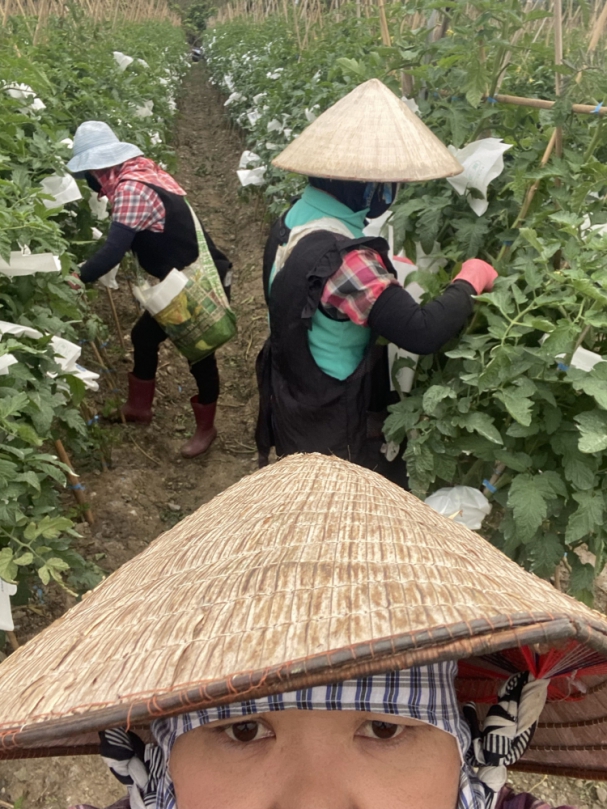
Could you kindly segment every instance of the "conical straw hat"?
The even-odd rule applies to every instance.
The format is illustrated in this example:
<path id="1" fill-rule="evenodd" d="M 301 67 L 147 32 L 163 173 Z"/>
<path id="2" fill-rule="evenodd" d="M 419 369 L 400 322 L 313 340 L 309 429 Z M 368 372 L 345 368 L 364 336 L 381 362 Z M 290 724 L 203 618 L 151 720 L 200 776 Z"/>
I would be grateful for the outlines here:
<path id="1" fill-rule="evenodd" d="M 356 181 L 411 182 L 450 177 L 461 173 L 464 169 L 443 144 L 421 120 L 379 80 L 373 79 L 360 85 L 322 114 L 295 139 L 271 162 L 278 168 L 309 176 Z"/>
<path id="2" fill-rule="evenodd" d="M 450 659 L 476 667 L 462 673 L 459 691 L 495 694 L 496 674 L 481 673 L 480 665 L 499 671 L 508 649 L 554 668 L 554 658 L 566 653 L 570 665 L 560 683 L 577 700 L 549 702 L 524 763 L 533 770 L 576 773 L 583 777 L 607 777 L 607 621 L 601 616 L 518 567 L 478 535 L 444 517 L 375 473 L 328 456 L 294 456 L 243 479 L 174 527 L 103 582 L 90 595 L 0 665 L 0 754 L 3 758 L 95 751 L 98 729 L 128 724 L 140 733 L 153 717 L 350 677 Z"/>

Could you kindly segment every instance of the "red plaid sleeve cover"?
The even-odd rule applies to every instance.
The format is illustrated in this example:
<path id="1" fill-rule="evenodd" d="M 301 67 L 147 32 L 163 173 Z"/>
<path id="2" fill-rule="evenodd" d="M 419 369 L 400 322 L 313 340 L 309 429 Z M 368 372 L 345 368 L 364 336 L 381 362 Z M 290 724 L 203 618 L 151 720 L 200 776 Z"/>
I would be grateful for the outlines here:
<path id="1" fill-rule="evenodd" d="M 372 250 L 364 249 L 354 250 L 347 254 L 341 266 L 326 283 L 321 299 L 321 303 L 326 314 L 335 319 L 342 320 L 350 319 L 358 325 L 366 326 L 371 309 L 379 297 L 388 286 L 399 282 L 386 269 L 379 254 Z"/>
<path id="2" fill-rule="evenodd" d="M 165 212 L 164 205 L 156 192 L 145 184 L 130 179 L 120 183 L 116 192 L 112 209 L 112 220 L 136 231 L 149 230 L 156 232 L 164 232 Z"/>

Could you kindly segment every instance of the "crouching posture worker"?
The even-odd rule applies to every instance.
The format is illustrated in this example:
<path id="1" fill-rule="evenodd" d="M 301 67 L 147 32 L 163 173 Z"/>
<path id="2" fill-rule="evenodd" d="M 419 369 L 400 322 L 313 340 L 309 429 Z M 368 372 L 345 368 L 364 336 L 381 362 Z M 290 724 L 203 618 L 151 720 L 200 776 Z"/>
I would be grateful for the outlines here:
<path id="1" fill-rule="evenodd" d="M 477 534 L 443 516 L 377 474 L 334 457 L 295 455 L 245 478 L 195 512 L 100 584 L 86 599 L 0 664 L 0 759 L 99 751 L 130 796 L 115 806 L 152 809 L 549 809 L 530 795 L 515 795 L 507 785 L 507 766 L 518 764 L 524 770 L 599 779 L 607 776 L 604 733 L 607 675 L 607 621 L 600 615 L 519 567 Z"/>
<path id="2" fill-rule="evenodd" d="M 476 258 L 468 261 L 441 296 L 421 307 L 397 281 L 385 239 L 364 237 L 365 219 L 383 215 L 394 200 L 399 182 L 428 180 L 460 174 L 462 167 L 427 127 L 382 83 L 373 79 L 360 86 L 320 116 L 273 161 L 275 166 L 309 176 L 309 183 L 301 197 L 273 227 L 264 253 L 264 284 L 269 308 L 270 336 L 259 357 L 257 367 L 261 406 L 256 436 L 261 466 L 265 464 L 272 445 L 280 457 L 295 452 L 319 452 L 335 455 L 381 472 L 381 429 L 390 391 L 386 341 L 417 354 L 433 354 L 460 331 L 473 308 L 472 296 L 490 289 L 497 274 L 489 264 Z"/>
<path id="3" fill-rule="evenodd" d="M 144 157 L 136 145 L 120 141 L 108 125 L 98 121 L 87 121 L 79 126 L 74 139 L 73 156 L 67 167 L 78 177 L 85 177 L 91 189 L 108 198 L 112 211 L 112 221 L 106 241 L 80 269 L 80 278 L 85 283 L 92 283 L 113 269 L 131 249 L 140 267 L 156 279 L 162 280 L 173 270 L 190 269 L 201 256 L 201 249 L 209 252 L 225 290 L 229 292 L 231 264 L 201 227 L 185 199 L 185 192 L 171 176 L 153 161 Z M 168 337 L 166 331 L 147 310 L 135 324 L 131 335 L 134 354 L 134 366 L 129 378 L 129 396 L 121 411 L 127 421 L 150 424 L 160 344 Z M 196 422 L 195 435 L 182 447 L 182 455 L 193 458 L 209 449 L 217 434 L 214 421 L 219 389 L 219 375 L 214 352 L 189 364 L 199 392 L 190 399 Z"/>

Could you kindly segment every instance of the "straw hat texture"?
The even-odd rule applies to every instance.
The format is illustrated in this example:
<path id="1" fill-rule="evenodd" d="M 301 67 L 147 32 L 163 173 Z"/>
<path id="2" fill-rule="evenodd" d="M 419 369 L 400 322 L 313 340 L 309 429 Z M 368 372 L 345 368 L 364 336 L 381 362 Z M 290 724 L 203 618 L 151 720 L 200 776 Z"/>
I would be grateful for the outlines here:
<path id="1" fill-rule="evenodd" d="M 423 181 L 454 176 L 462 173 L 463 167 L 416 114 L 379 80 L 373 79 L 360 85 L 323 113 L 281 152 L 272 162 L 275 167 L 310 176 L 354 181 L 403 182 Z"/>
<path id="2" fill-rule="evenodd" d="M 449 659 L 471 658 L 498 671 L 501 650 L 528 648 L 529 654 L 569 648 L 578 670 L 563 680 L 576 701 L 558 700 L 547 704 L 534 740 L 522 763 L 531 769 L 607 779 L 607 620 L 602 616 L 527 573 L 474 532 L 442 516 L 411 495 L 372 472 L 338 459 L 317 455 L 295 455 L 246 477 L 154 541 L 145 551 L 121 567 L 80 603 L 0 664 L 0 758 L 96 751 L 98 729 L 127 724 L 140 733 L 156 717 L 326 682 Z M 497 690 L 496 674 L 464 674 L 458 687 L 476 693 Z M 594 664 L 587 677 L 583 665 Z"/>

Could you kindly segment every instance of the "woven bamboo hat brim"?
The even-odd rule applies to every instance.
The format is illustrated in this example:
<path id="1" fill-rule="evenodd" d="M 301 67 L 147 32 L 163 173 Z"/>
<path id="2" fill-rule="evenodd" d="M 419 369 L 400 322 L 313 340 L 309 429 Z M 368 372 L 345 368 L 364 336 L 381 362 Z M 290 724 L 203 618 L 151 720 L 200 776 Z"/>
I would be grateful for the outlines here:
<path id="1" fill-rule="evenodd" d="M 129 723 L 139 733 L 155 717 L 310 685 L 449 659 L 473 658 L 497 669 L 504 650 L 531 646 L 537 651 L 571 648 L 578 674 L 567 675 L 566 684 L 579 700 L 550 702 L 542 713 L 541 725 L 523 762 L 533 769 L 607 778 L 607 623 L 603 617 L 526 572 L 475 533 L 451 521 L 375 473 L 337 459 L 316 455 L 291 457 L 243 479 L 154 541 L 145 551 L 121 567 L 80 603 L 0 664 L 0 754 L 3 758 L 96 751 L 98 729 Z M 494 676 L 467 674 L 458 688 L 496 691 L 497 681 Z M 584 661 L 596 664 L 586 677 Z"/>
<path id="2" fill-rule="evenodd" d="M 426 181 L 460 174 L 464 169 L 445 146 L 421 120 L 379 80 L 373 79 L 360 85 L 323 113 L 282 151 L 272 162 L 275 167 L 309 176 L 355 181 L 398 182 Z"/>

